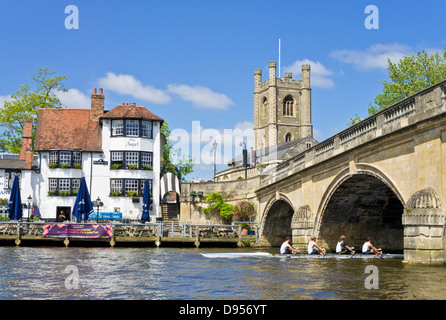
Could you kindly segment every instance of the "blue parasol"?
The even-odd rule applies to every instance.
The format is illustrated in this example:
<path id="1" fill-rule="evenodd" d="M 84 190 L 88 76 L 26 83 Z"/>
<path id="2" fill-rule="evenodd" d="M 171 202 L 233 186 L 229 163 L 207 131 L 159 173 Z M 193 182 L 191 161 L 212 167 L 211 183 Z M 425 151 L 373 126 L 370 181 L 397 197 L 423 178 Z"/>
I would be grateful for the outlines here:
<path id="1" fill-rule="evenodd" d="M 22 218 L 23 213 L 21 199 L 19 184 L 19 179 L 17 175 L 14 178 L 10 196 L 8 206 L 8 215 L 11 221 L 12 220 L 18 220 Z"/>
<path id="2" fill-rule="evenodd" d="M 143 199 L 143 208 L 141 217 L 141 221 L 144 223 L 146 222 L 150 222 L 149 210 L 150 206 L 150 191 L 149 180 L 145 180 L 144 184 Z"/>
<path id="3" fill-rule="evenodd" d="M 88 217 L 93 210 L 93 207 L 85 179 L 86 178 L 82 177 L 79 188 L 75 203 L 73 207 L 72 213 L 77 220 L 77 222 L 83 221 L 87 221 Z"/>

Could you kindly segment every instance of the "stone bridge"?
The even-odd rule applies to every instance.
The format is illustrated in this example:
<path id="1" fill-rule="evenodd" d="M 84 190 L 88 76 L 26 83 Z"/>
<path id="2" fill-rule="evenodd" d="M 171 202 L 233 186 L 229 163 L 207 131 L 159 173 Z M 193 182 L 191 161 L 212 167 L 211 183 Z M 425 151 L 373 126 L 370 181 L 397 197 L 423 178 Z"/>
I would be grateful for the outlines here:
<path id="1" fill-rule="evenodd" d="M 292 235 L 294 246 L 304 249 L 312 236 L 316 236 L 320 245 L 333 250 L 340 236 L 345 234 L 349 244 L 360 249 L 368 236 L 373 238 L 373 243 L 387 251 L 404 251 L 405 260 L 411 262 L 446 262 L 445 246 L 446 166 L 446 80 L 399 102 L 301 153 L 256 177 L 241 181 L 199 184 L 184 184 L 182 210 L 190 220 L 194 210 L 187 196 L 191 190 L 201 191 L 205 194 L 220 190 L 236 193 L 238 199 L 245 198 L 257 204 L 260 239 L 264 245 L 279 246 L 287 235 Z"/>
<path id="2" fill-rule="evenodd" d="M 261 176 L 256 194 L 258 199 L 259 218 L 261 237 L 267 244 L 278 245 L 288 235 L 292 235 L 293 241 L 298 247 L 305 248 L 311 236 L 316 236 L 325 248 L 334 249 L 340 235 L 346 235 L 349 244 L 360 249 L 368 236 L 372 237 L 373 243 L 387 251 L 404 251 L 405 261 L 420 262 L 445 262 L 446 147 L 446 80 L 420 92 L 343 131 L 285 162 Z"/>

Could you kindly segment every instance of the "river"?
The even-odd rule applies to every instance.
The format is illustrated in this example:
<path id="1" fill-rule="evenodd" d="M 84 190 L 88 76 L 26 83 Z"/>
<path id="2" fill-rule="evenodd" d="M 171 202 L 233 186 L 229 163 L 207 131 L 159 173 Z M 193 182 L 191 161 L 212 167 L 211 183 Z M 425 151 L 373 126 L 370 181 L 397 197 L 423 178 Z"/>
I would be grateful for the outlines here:
<path id="1" fill-rule="evenodd" d="M 212 259 L 203 257 L 200 253 L 219 252 L 242 252 L 250 249 L 206 248 L 118 248 L 50 247 L 0 247 L 0 300 L 70 299 L 77 300 L 138 300 L 142 299 L 183 300 L 240 300 L 291 300 L 325 299 L 384 300 L 425 299 L 429 300 L 446 299 L 446 266 L 420 266 L 408 265 L 397 259 L 373 259 L 369 260 L 355 259 L 297 259 L 250 257 L 232 259 L 224 258 Z"/>

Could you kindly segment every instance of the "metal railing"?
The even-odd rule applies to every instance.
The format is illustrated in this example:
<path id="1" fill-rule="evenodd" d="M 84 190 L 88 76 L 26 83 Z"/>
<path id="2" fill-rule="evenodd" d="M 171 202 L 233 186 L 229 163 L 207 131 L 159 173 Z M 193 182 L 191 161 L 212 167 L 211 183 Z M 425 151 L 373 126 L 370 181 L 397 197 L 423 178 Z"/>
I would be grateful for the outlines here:
<path id="1" fill-rule="evenodd" d="M 153 237 L 172 238 L 207 238 L 222 239 L 239 238 L 241 235 L 242 224 L 249 224 L 253 226 L 252 230 L 255 230 L 255 241 L 257 242 L 257 236 L 258 230 L 257 223 L 249 222 L 234 222 L 230 225 L 224 224 L 192 224 L 188 222 L 170 221 L 166 221 L 150 223 L 125 223 L 113 221 L 114 222 L 101 222 L 99 224 L 112 226 L 113 237 L 142 237 L 149 238 Z M 32 222 L 22 221 L 0 221 L 0 238 L 15 236 L 19 239 L 25 236 L 43 237 L 44 225 L 58 225 L 63 224 L 70 225 L 98 225 L 98 223 L 93 223 L 89 222 L 85 223 L 65 222 L 56 222 L 36 221 Z"/>

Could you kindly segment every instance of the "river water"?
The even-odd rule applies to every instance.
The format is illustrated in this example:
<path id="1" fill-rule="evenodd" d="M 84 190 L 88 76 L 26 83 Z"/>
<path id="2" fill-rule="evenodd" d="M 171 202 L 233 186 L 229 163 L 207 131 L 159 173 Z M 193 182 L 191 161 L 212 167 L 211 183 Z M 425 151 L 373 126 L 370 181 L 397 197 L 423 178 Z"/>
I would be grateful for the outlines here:
<path id="1" fill-rule="evenodd" d="M 256 257 L 211 259 L 203 257 L 200 253 L 221 252 L 245 252 L 249 249 L 143 248 L 15 247 L 0 247 L 0 300 L 42 299 L 59 300 L 73 299 L 92 300 L 137 300 L 141 299 L 186 300 L 236 300 L 243 299 L 252 300 L 263 299 L 267 300 L 348 299 L 390 299 L 394 300 L 407 299 L 446 299 L 446 267 L 420 266 L 407 265 L 396 259 L 297 259 Z M 371 286 L 370 276 L 375 277 Z"/>

